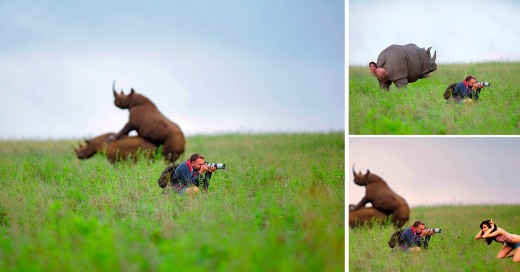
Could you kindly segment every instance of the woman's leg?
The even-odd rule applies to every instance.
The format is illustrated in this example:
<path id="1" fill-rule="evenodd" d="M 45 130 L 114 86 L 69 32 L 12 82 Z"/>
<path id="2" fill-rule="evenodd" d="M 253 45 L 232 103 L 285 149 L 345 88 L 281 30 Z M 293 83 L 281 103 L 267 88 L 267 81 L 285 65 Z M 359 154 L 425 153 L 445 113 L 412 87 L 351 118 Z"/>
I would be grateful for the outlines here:
<path id="1" fill-rule="evenodd" d="M 497 258 L 501 259 L 505 258 L 508 254 L 508 253 L 512 251 L 514 249 L 510 246 L 504 245 L 497 255 Z"/>
<path id="2" fill-rule="evenodd" d="M 513 262 L 520 262 L 520 250 L 518 247 L 515 251 L 514 255 L 513 256 Z"/>

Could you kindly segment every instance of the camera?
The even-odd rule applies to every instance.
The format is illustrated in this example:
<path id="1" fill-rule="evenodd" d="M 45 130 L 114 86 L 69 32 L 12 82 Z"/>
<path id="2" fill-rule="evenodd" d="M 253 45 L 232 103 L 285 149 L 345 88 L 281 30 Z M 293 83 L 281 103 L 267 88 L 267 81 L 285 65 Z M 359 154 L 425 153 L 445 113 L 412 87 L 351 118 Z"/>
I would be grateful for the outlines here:
<path id="1" fill-rule="evenodd" d="M 215 167 L 217 168 L 215 169 L 225 169 L 225 164 L 221 163 L 205 163 L 209 169 L 210 168 L 214 166 Z"/>
<path id="2" fill-rule="evenodd" d="M 441 233 L 441 228 L 426 228 L 426 230 L 431 231 L 434 233 Z"/>
<path id="3" fill-rule="evenodd" d="M 490 82 L 476 82 L 477 84 L 482 85 L 485 87 L 489 87 L 490 86 Z"/>

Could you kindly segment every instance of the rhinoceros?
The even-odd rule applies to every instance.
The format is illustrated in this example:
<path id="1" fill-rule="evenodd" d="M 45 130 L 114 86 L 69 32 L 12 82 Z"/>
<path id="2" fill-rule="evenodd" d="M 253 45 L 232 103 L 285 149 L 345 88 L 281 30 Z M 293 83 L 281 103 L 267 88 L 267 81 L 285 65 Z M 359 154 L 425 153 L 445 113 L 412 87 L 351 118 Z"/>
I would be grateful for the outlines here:
<path id="1" fill-rule="evenodd" d="M 363 207 L 356 210 L 355 207 L 357 206 L 350 204 L 349 207 L 349 226 L 353 228 L 360 226 L 369 225 L 369 226 L 373 223 L 382 223 L 386 221 L 388 217 L 388 215 L 372 207 Z"/>
<path id="2" fill-rule="evenodd" d="M 377 59 L 377 66 L 386 69 L 388 75 L 383 79 L 378 79 L 380 87 L 388 91 L 392 82 L 399 88 L 405 88 L 408 84 L 429 76 L 429 74 L 437 69 L 436 58 L 436 50 L 432 58 L 430 53 L 431 47 L 427 49 L 421 48 L 414 44 L 407 44 L 405 45 L 392 45 L 383 50 L 379 55 Z"/>
<path id="3" fill-rule="evenodd" d="M 359 203 L 354 208 L 354 210 L 358 210 L 364 207 L 368 203 L 372 203 L 372 207 L 388 215 L 392 214 L 392 221 L 396 227 L 401 227 L 409 220 L 410 210 L 408 205 L 405 199 L 394 192 L 382 178 L 372 173 L 368 170 L 364 176 L 360 171 L 357 175 L 353 166 L 354 179 L 354 183 L 360 186 L 365 186 L 366 190 L 365 195 Z"/>
<path id="4" fill-rule="evenodd" d="M 157 146 L 149 142 L 138 136 L 122 136 L 119 140 L 111 141 L 109 140 L 111 136 L 115 135 L 115 133 L 105 133 L 89 140 L 85 139 L 86 146 L 84 146 L 80 143 L 78 148 L 74 148 L 77 158 L 82 159 L 86 159 L 90 158 L 99 152 L 104 152 L 111 163 L 121 160 L 125 160 L 131 158 L 135 158 L 134 155 L 139 151 L 147 157 L 152 157 L 156 153 Z"/>
<path id="5" fill-rule="evenodd" d="M 130 94 L 126 95 L 122 91 L 118 95 L 115 89 L 115 80 L 113 86 L 114 104 L 121 109 L 128 109 L 130 113 L 129 120 L 123 128 L 111 139 L 119 139 L 124 135 L 128 135 L 129 131 L 135 130 L 139 136 L 156 145 L 163 145 L 163 154 L 169 161 L 173 162 L 185 151 L 185 137 L 180 127 L 162 114 L 151 100 L 144 96 L 135 92 L 132 87 Z"/>

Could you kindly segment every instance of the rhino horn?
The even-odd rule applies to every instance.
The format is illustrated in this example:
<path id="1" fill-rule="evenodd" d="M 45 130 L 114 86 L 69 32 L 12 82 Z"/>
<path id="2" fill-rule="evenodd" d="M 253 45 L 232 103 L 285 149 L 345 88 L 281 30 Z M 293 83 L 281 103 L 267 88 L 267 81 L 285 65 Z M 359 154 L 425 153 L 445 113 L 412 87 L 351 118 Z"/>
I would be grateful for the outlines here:
<path id="1" fill-rule="evenodd" d="M 356 173 L 354 167 L 355 169 L 355 162 L 353 165 L 353 175 L 356 176 Z"/>
<path id="2" fill-rule="evenodd" d="M 114 79 L 113 86 L 113 90 L 114 98 L 117 94 L 115 88 L 116 79 L 115 81 Z"/>

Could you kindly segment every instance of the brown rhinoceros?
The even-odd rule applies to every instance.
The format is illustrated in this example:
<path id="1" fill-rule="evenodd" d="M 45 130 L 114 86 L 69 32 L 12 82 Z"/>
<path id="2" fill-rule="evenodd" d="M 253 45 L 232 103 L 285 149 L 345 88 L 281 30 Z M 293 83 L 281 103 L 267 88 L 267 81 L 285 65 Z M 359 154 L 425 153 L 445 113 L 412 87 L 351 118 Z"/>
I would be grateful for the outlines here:
<path id="1" fill-rule="evenodd" d="M 82 159 L 89 159 L 97 153 L 102 153 L 106 154 L 107 158 L 111 163 L 115 163 L 116 161 L 134 158 L 135 160 L 135 155 L 138 151 L 149 158 L 155 154 L 157 146 L 138 136 L 123 136 L 119 139 L 114 141 L 109 141 L 110 137 L 115 135 L 115 133 L 106 133 L 89 140 L 85 139 L 86 144 L 84 147 L 80 142 L 79 148 L 74 148 L 77 158 Z"/>
<path id="2" fill-rule="evenodd" d="M 370 225 L 373 223 L 382 223 L 386 221 L 388 217 L 388 215 L 380 211 L 373 207 L 362 207 L 356 210 L 355 207 L 357 206 L 350 204 L 349 207 L 349 226 L 353 228 L 359 226 Z"/>
<path id="3" fill-rule="evenodd" d="M 401 227 L 409 220 L 410 210 L 408 205 L 405 199 L 394 192 L 382 178 L 372 173 L 368 170 L 366 174 L 364 175 L 360 172 L 356 174 L 353 166 L 354 179 L 354 183 L 360 186 L 365 186 L 366 190 L 365 195 L 360 202 L 356 205 L 354 209 L 357 210 L 364 207 L 367 203 L 371 203 L 374 208 L 388 215 L 392 214 L 392 221 L 396 227 Z"/>
<path id="4" fill-rule="evenodd" d="M 392 82 L 399 88 L 406 87 L 408 83 L 416 82 L 418 80 L 429 76 L 429 74 L 437 69 L 436 58 L 436 51 L 432 59 L 430 51 L 431 47 L 427 49 L 421 48 L 414 44 L 408 44 L 404 45 L 392 45 L 383 50 L 379 55 L 377 59 L 377 67 L 386 69 L 387 76 L 383 79 L 378 79 L 380 87 L 388 91 Z"/>
<path id="5" fill-rule="evenodd" d="M 118 139 L 124 135 L 128 135 L 130 131 L 135 130 L 139 136 L 152 143 L 163 146 L 163 154 L 169 161 L 173 162 L 185 151 L 185 138 L 183 132 L 177 124 L 171 121 L 161 113 L 155 105 L 147 97 L 135 92 L 132 87 L 130 94 L 126 95 L 121 90 L 121 94 L 117 94 L 115 88 L 115 80 L 113 86 L 114 104 L 121 109 L 128 109 L 130 113 L 129 120 L 119 133 L 116 134 L 115 139 Z"/>

